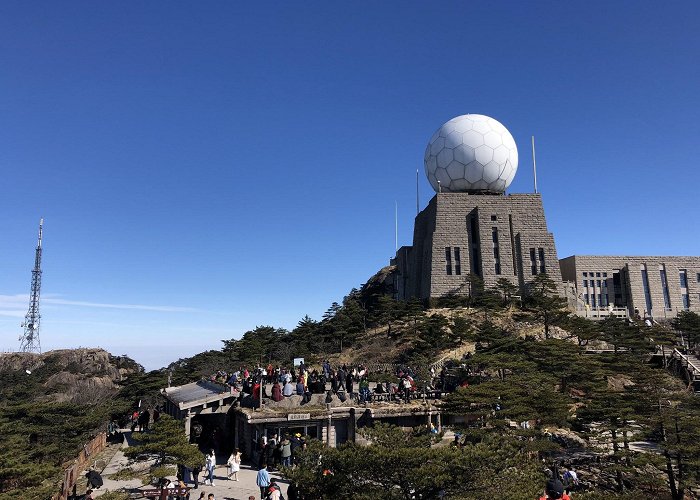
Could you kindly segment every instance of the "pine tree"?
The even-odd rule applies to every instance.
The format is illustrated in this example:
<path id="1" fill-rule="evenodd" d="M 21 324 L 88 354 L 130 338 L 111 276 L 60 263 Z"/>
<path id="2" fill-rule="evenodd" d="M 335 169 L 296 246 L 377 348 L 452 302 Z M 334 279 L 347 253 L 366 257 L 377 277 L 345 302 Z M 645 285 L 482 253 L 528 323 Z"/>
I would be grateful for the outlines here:
<path id="1" fill-rule="evenodd" d="M 572 336 L 576 338 L 578 345 L 582 347 L 587 345 L 592 341 L 599 340 L 601 337 L 600 325 L 593 321 L 576 315 L 572 315 L 567 318 L 564 326 Z"/>
<path id="2" fill-rule="evenodd" d="M 625 320 L 612 316 L 608 316 L 601 324 L 602 339 L 613 346 L 615 354 L 620 354 L 621 350 L 636 354 L 646 354 L 653 351 L 653 346 L 651 343 L 646 331 L 640 330 L 639 326 L 635 323 L 630 323 Z"/>
<path id="3" fill-rule="evenodd" d="M 495 288 L 501 295 L 503 304 L 507 304 L 511 303 L 513 296 L 517 294 L 519 288 L 506 278 L 499 278 L 496 283 Z"/>
<path id="4" fill-rule="evenodd" d="M 674 328 L 683 334 L 691 346 L 697 346 L 700 342 L 700 315 L 694 312 L 688 311 L 681 311 L 674 320 L 673 323 Z"/>
<path id="5" fill-rule="evenodd" d="M 550 328 L 552 325 L 563 320 L 568 316 L 567 305 L 567 300 L 559 294 L 558 288 L 555 282 L 545 273 L 535 275 L 529 291 L 528 302 L 529 306 L 533 309 L 536 317 L 543 323 L 545 338 L 549 338 Z"/>
<path id="6" fill-rule="evenodd" d="M 188 467 L 203 466 L 205 461 L 203 456 L 199 451 L 196 446 L 190 445 L 186 437 L 182 424 L 165 413 L 153 426 L 151 432 L 134 433 L 133 438 L 141 444 L 125 449 L 125 455 L 133 459 L 139 455 L 148 454 L 157 457 L 157 465 L 161 466 L 167 464 L 182 464 Z"/>

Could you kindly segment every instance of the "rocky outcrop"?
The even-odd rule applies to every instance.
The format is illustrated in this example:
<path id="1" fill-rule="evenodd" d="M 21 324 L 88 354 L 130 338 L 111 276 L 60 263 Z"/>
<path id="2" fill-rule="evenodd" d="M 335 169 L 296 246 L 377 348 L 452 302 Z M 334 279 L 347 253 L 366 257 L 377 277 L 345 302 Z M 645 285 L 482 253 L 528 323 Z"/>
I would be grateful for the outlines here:
<path id="1" fill-rule="evenodd" d="M 43 400 L 66 401 L 78 403 L 91 403 L 113 395 L 119 388 L 119 383 L 131 374 L 144 371 L 142 367 L 129 358 L 113 356 L 105 350 L 97 348 L 81 348 L 50 351 L 42 354 L 30 353 L 5 353 L 0 356 L 0 377 L 4 373 L 22 371 L 35 378 L 44 388 Z"/>

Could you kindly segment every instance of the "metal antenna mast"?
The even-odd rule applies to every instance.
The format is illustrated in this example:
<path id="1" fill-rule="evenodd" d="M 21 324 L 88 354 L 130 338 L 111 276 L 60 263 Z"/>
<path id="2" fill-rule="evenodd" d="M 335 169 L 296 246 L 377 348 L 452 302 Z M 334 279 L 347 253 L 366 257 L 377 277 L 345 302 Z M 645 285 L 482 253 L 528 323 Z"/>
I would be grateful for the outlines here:
<path id="1" fill-rule="evenodd" d="M 41 283 L 41 266 L 42 244 L 43 217 L 39 223 L 38 242 L 35 254 L 35 262 L 32 274 L 31 290 L 29 308 L 22 326 L 24 330 L 23 334 L 20 338 L 20 351 L 41 353 L 41 349 L 39 335 L 40 317 L 39 308 L 39 303 Z"/>

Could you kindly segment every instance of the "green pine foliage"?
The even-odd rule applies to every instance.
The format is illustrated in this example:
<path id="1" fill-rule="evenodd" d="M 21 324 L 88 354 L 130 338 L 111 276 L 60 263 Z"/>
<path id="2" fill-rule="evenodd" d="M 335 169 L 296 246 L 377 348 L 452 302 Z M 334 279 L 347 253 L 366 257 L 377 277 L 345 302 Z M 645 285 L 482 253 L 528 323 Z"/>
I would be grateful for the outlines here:
<path id="1" fill-rule="evenodd" d="M 540 320 L 543 325 L 545 337 L 549 339 L 551 326 L 565 322 L 569 314 L 567 310 L 567 301 L 559 293 L 557 284 L 545 273 L 541 273 L 534 276 L 532 285 L 530 287 L 526 302 L 527 306 L 534 312 L 536 318 Z"/>
<path id="2" fill-rule="evenodd" d="M 674 328 L 683 334 L 686 339 L 691 346 L 696 347 L 700 344 L 700 315 L 690 311 L 681 311 L 673 322 Z"/>
<path id="3" fill-rule="evenodd" d="M 135 371 L 122 384 L 122 388 L 112 396 L 105 392 L 96 392 L 97 397 L 89 403 L 58 402 L 54 400 L 55 393 L 65 388 L 46 385 L 51 376 L 63 370 L 70 372 L 76 370 L 75 366 L 63 366 L 58 354 L 45 357 L 42 365 L 27 373 L 23 370 L 4 370 L 0 377 L 0 498 L 48 498 L 57 492 L 65 466 L 75 458 L 83 445 L 104 429 L 110 418 L 118 418 L 134 408 L 139 400 L 155 399 L 160 389 L 164 386 L 166 378 L 162 372 L 142 373 L 142 368 L 132 360 L 122 356 L 109 358 L 115 366 Z"/>
<path id="4" fill-rule="evenodd" d="M 156 457 L 158 466 L 182 464 L 189 467 L 204 466 L 204 457 L 195 445 L 191 445 L 185 435 L 183 423 L 174 419 L 168 415 L 162 415 L 160 419 L 153 425 L 153 429 L 147 432 L 137 433 L 132 434 L 133 438 L 140 444 L 127 448 L 124 453 L 127 457 L 134 458 L 144 455 Z"/>
<path id="5" fill-rule="evenodd" d="M 441 493 L 450 498 L 470 499 L 497 498 L 514 499 L 535 498 L 541 487 L 541 478 L 537 461 L 528 457 L 517 440 L 503 437 L 491 437 L 487 440 L 468 444 L 461 448 L 448 446 L 434 447 L 432 435 L 415 431 L 405 431 L 393 426 L 379 424 L 361 431 L 371 444 L 365 446 L 350 444 L 337 448 L 326 448 L 316 441 L 298 455 L 299 467 L 284 470 L 285 477 L 301 486 L 308 497 L 318 499 L 350 498 L 359 500 L 386 499 L 438 498 Z"/>

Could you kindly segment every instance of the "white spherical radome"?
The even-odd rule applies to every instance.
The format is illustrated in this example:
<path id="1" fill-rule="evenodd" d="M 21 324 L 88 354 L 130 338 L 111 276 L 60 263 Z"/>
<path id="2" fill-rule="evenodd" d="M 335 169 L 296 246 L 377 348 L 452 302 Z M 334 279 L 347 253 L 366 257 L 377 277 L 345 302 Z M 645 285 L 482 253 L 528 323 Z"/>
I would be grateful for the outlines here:
<path id="1" fill-rule="evenodd" d="M 503 193 L 511 183 L 517 170 L 518 162 L 517 146 L 512 136 L 500 122 L 488 116 L 476 114 L 467 114 L 453 118 L 441 126 L 433 135 L 426 149 L 424 159 L 426 175 L 435 192 L 482 192 Z"/>

